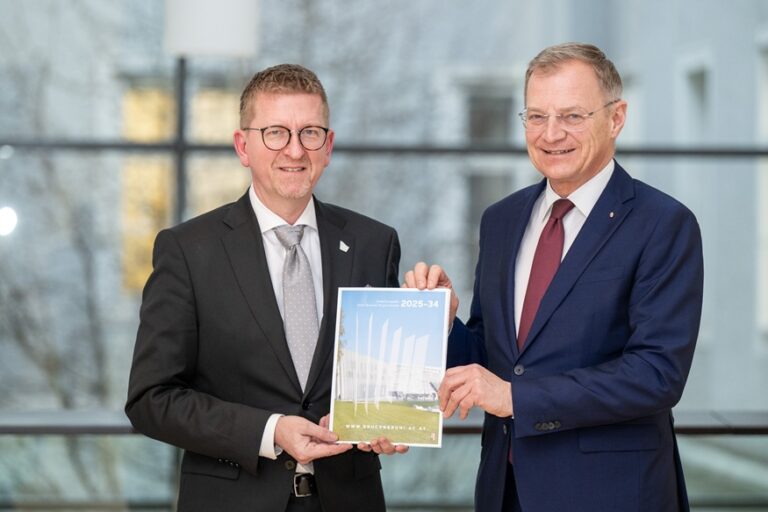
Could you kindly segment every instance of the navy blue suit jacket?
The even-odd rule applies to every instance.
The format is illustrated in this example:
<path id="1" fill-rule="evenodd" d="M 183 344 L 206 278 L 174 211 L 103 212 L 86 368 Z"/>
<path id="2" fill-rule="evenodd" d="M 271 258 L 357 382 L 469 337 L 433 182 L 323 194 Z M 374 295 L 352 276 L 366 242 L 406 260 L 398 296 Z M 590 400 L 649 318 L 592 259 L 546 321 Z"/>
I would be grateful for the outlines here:
<path id="1" fill-rule="evenodd" d="M 524 511 L 614 512 L 621 511 L 688 511 L 687 497 L 674 435 L 671 408 L 679 401 L 689 372 L 699 327 L 702 299 L 703 267 L 700 231 L 694 215 L 678 201 L 632 178 L 617 164 L 610 180 L 565 257 L 541 303 L 524 349 L 517 349 L 514 310 L 515 261 L 534 202 L 544 188 L 545 182 L 523 189 L 486 209 L 480 227 L 480 249 L 470 318 L 466 325 L 457 320 L 449 339 L 448 366 L 480 363 L 512 385 L 514 420 L 486 414 L 483 428 L 481 461 L 477 479 L 476 504 L 478 512 L 501 511 L 509 447 L 511 443 L 518 496 Z"/>

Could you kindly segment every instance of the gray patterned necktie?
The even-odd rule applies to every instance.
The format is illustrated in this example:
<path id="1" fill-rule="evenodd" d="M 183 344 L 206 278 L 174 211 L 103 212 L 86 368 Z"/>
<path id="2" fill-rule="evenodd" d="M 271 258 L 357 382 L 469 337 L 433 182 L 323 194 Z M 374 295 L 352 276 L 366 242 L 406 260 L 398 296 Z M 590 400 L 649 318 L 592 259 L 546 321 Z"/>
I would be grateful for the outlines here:
<path id="1" fill-rule="evenodd" d="M 300 245 L 305 225 L 292 226 L 284 225 L 274 228 L 275 234 L 286 250 L 283 272 L 284 327 L 289 348 L 302 389 L 305 388 L 319 332 L 315 292 L 309 260 Z"/>

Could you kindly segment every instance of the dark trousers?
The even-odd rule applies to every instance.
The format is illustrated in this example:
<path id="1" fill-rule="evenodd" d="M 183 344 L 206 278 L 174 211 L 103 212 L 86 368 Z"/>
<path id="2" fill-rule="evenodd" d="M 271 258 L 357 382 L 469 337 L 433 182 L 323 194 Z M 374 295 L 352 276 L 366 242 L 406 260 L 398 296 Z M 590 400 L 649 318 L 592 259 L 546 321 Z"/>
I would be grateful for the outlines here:
<path id="1" fill-rule="evenodd" d="M 503 505 L 502 510 L 505 512 L 522 512 L 521 506 L 519 502 L 514 475 L 514 466 L 510 464 L 507 464 L 506 481 L 505 481 Z"/>
<path id="2" fill-rule="evenodd" d="M 319 499 L 317 495 L 299 498 L 292 495 L 289 499 L 286 512 L 322 512 L 322 507 Z"/>

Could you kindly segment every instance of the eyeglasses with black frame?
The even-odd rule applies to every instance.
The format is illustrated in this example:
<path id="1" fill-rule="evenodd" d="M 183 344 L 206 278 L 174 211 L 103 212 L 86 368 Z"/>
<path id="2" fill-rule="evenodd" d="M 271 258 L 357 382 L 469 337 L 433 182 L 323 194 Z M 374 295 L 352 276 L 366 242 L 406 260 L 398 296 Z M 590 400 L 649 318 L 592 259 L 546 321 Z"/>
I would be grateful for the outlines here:
<path id="1" fill-rule="evenodd" d="M 620 99 L 616 99 L 607 103 L 598 109 L 588 112 L 582 109 L 574 109 L 559 113 L 554 115 L 555 118 L 561 121 L 564 126 L 570 129 L 578 129 L 582 127 L 587 119 L 591 118 L 596 113 L 620 101 Z M 526 109 L 521 112 L 518 115 L 522 121 L 524 127 L 529 130 L 535 130 L 543 128 L 546 124 L 551 115 L 538 111 L 530 111 Z"/>
<path id="2" fill-rule="evenodd" d="M 286 127 L 277 125 L 260 128 L 248 127 L 241 129 L 245 131 L 257 131 L 261 132 L 262 140 L 265 146 L 272 151 L 279 151 L 286 147 L 290 142 L 292 135 L 296 133 L 300 143 L 303 148 L 309 151 L 316 151 L 323 147 L 326 141 L 329 128 L 318 126 L 307 126 L 297 130 L 291 130 Z"/>

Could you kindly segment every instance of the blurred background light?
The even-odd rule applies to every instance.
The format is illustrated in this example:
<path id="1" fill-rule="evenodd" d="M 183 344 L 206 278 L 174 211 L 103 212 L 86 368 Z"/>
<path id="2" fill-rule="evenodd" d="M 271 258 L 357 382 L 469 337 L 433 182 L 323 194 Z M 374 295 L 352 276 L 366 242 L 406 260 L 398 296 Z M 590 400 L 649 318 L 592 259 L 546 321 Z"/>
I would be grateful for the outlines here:
<path id="1" fill-rule="evenodd" d="M 0 210 L 0 236 L 6 236 L 13 232 L 17 224 L 18 217 L 14 209 L 7 207 L 2 207 Z"/>

